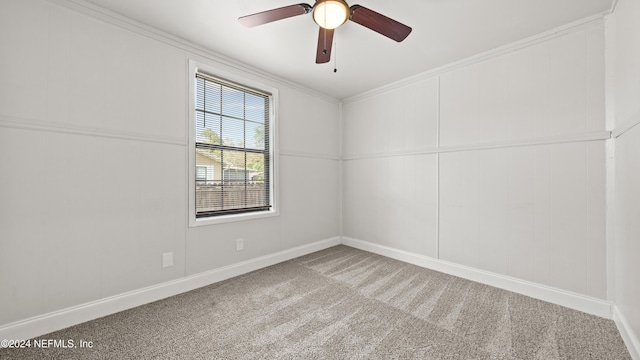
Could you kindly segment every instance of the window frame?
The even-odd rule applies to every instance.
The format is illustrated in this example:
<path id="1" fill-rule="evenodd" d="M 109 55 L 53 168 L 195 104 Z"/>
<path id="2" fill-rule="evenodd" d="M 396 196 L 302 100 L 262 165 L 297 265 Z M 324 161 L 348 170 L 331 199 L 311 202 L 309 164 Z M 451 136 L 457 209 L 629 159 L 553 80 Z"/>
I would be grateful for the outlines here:
<path id="1" fill-rule="evenodd" d="M 279 215 L 278 196 L 278 170 L 277 119 L 278 89 L 256 80 L 191 59 L 189 59 L 188 84 L 188 172 L 187 180 L 188 184 L 189 227 L 191 227 L 257 219 Z M 269 185 L 269 193 L 271 206 L 269 210 L 247 212 L 196 218 L 196 201 L 195 197 L 196 181 L 196 98 L 195 79 L 198 72 L 251 89 L 270 94 L 269 142 L 270 146 L 269 151 L 270 163 L 269 174 L 270 178 Z"/>

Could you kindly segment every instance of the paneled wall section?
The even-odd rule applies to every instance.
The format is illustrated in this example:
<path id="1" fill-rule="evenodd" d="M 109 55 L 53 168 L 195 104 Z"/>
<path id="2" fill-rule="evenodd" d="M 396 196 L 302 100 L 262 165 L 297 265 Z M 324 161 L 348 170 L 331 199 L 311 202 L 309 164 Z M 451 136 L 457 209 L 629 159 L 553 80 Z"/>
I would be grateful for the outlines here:
<path id="1" fill-rule="evenodd" d="M 605 168 L 604 69 L 604 26 L 600 23 L 495 57 L 380 92 L 347 101 L 344 105 L 344 214 L 343 235 L 350 237 L 602 299 L 606 299 L 605 210 Z"/>
<path id="2" fill-rule="evenodd" d="M 140 33 L 138 28 L 127 27 L 80 4 L 31 0 L 0 1 L 0 245 L 0 326 L 101 300 L 282 251 L 339 236 L 339 129 L 340 109 L 338 101 L 250 69 L 242 70 L 218 60 L 214 55 L 172 40 L 162 34 Z M 279 89 L 278 139 L 282 155 L 277 155 L 280 217 L 189 228 L 187 220 L 187 143 L 188 61 L 191 57 L 227 73 L 232 72 Z M 162 268 L 162 253 L 173 252 L 174 266 Z M 244 251 L 235 251 L 235 239 L 244 238 Z"/>
<path id="3" fill-rule="evenodd" d="M 614 301 L 625 320 L 629 336 L 636 356 L 640 356 L 640 174 L 640 24 L 637 20 L 640 15 L 640 1 L 620 0 L 617 5 L 615 13 L 608 20 L 608 31 L 612 31 L 614 36 L 610 61 L 607 65 L 613 67 L 614 71 L 613 90 L 614 88 L 615 137 L 615 217 L 613 249 L 615 285 Z"/>

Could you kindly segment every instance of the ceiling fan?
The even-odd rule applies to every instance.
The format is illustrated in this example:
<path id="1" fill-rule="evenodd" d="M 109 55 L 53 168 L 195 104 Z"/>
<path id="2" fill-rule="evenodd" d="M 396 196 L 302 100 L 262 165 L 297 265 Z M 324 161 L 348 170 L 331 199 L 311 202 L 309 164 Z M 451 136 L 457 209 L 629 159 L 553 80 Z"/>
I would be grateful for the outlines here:
<path id="1" fill-rule="evenodd" d="M 301 3 L 265 11 L 241 17 L 237 20 L 246 27 L 252 27 L 312 12 L 314 21 L 320 26 L 316 57 L 316 63 L 327 63 L 330 59 L 334 30 L 349 20 L 353 21 L 398 42 L 402 41 L 411 33 L 412 28 L 360 5 L 352 5 L 350 8 L 344 0 L 317 0 L 313 6 Z"/>

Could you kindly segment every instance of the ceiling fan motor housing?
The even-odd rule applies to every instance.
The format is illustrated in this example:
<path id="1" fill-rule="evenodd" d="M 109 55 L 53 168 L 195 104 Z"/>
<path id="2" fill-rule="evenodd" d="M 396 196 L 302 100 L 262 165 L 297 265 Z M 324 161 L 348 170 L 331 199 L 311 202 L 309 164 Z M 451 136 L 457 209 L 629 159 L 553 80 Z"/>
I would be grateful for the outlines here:
<path id="1" fill-rule="evenodd" d="M 350 12 L 348 4 L 343 0 L 319 0 L 314 4 L 313 11 L 313 17 L 315 22 L 321 27 L 327 29 L 334 29 L 345 23 L 349 19 Z"/>

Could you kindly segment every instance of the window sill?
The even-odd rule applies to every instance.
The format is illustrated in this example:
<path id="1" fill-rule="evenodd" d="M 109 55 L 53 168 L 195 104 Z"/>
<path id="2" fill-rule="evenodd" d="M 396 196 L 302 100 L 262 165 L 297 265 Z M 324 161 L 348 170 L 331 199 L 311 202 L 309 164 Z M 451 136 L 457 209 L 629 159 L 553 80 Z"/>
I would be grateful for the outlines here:
<path id="1" fill-rule="evenodd" d="M 270 211 L 265 211 L 249 213 L 218 216 L 197 219 L 191 218 L 189 223 L 189 227 L 195 227 L 213 225 L 232 222 L 245 221 L 265 218 L 278 216 L 279 212 L 275 210 L 268 210 Z"/>

